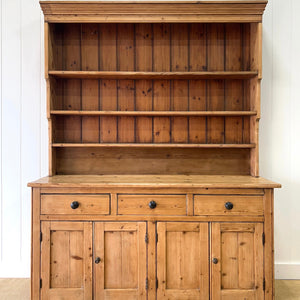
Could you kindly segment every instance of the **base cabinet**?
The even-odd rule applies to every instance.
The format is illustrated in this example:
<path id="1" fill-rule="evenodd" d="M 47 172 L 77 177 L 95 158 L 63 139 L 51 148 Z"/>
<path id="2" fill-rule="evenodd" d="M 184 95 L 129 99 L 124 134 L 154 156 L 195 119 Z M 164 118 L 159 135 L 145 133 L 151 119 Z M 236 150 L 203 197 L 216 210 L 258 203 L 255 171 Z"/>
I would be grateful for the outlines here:
<path id="1" fill-rule="evenodd" d="M 216 300 L 249 299 L 264 299 L 263 282 L 263 223 L 211 222 L 155 222 L 156 230 L 151 233 L 147 231 L 149 223 L 145 221 L 139 222 L 85 222 L 41 221 L 42 236 L 41 247 L 41 276 L 42 280 L 41 299 L 45 300 L 56 299 L 64 300 L 71 299 L 95 300 L 108 299 L 153 299 L 148 296 L 148 269 L 156 270 L 156 299 L 210 299 Z M 155 266 L 149 266 L 147 258 L 150 254 L 148 249 L 155 249 L 153 262 Z"/>

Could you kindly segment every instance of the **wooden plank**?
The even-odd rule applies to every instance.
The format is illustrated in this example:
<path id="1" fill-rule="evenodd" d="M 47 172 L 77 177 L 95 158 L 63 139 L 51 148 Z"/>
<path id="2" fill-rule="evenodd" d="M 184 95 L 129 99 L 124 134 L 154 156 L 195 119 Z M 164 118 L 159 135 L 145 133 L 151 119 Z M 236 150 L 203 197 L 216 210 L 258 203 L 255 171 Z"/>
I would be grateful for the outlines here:
<path id="1" fill-rule="evenodd" d="M 249 79 L 257 77 L 258 73 L 257 71 L 193 71 L 195 72 L 174 71 L 170 72 L 168 67 L 165 72 L 165 70 L 161 71 L 161 69 L 157 66 L 153 72 L 131 71 L 49 71 L 49 76 L 59 78 L 84 79 L 129 79 L 168 80 L 177 79 L 175 80 L 186 79 L 184 80 L 193 79 L 197 80 L 204 79 Z M 161 58 L 158 51 L 156 51 L 157 58 L 154 56 L 157 65 Z M 170 47 L 167 43 L 164 47 Z"/>
<path id="2" fill-rule="evenodd" d="M 84 274 L 83 270 L 84 266 L 83 261 L 85 262 L 84 256 L 84 252 L 83 237 L 84 233 L 79 231 L 72 231 L 74 232 L 70 232 L 69 240 L 70 250 L 69 248 L 70 253 L 69 254 L 70 258 L 69 273 L 69 287 L 72 288 L 81 288 L 84 282 L 83 280 Z"/>
<path id="3" fill-rule="evenodd" d="M 141 23 L 139 24 L 135 24 L 135 53 L 136 51 L 135 62 L 136 66 L 135 70 L 138 71 L 147 72 L 152 71 L 152 57 L 153 37 L 153 33 L 152 24 L 146 24 Z"/>
<path id="4" fill-rule="evenodd" d="M 171 109 L 177 111 L 175 110 L 182 111 L 186 111 L 189 109 L 188 104 L 188 81 L 174 80 L 171 87 L 172 91 L 171 98 Z M 188 143 L 188 117 L 172 117 L 171 120 L 171 139 L 173 143 Z"/>
<path id="5" fill-rule="evenodd" d="M 157 225 L 157 233 L 158 237 L 157 246 L 157 277 L 158 283 L 157 294 L 157 298 L 159 299 L 163 298 L 164 293 L 166 289 L 167 280 L 166 267 L 167 262 L 166 259 L 166 223 L 162 222 L 158 222 Z"/>
<path id="6" fill-rule="evenodd" d="M 263 229 L 265 236 L 264 257 L 263 257 L 265 269 L 265 300 L 274 300 L 274 235 L 273 237 L 274 231 L 274 201 L 273 196 L 274 198 L 274 193 L 272 189 L 266 189 L 265 192 L 264 202 L 265 216 L 264 228 Z M 257 254 L 261 256 L 261 253 Z"/>
<path id="7" fill-rule="evenodd" d="M 140 300 L 144 300 L 148 299 L 148 294 L 146 288 L 146 282 L 145 278 L 147 278 L 147 247 L 145 242 L 145 238 L 147 230 L 147 224 L 144 222 L 138 222 L 138 227 L 137 236 L 138 234 L 137 243 L 138 258 L 137 263 L 136 270 L 138 278 L 138 292 L 137 298 Z M 136 259 L 136 255 L 137 254 L 133 253 L 132 261 Z M 124 276 L 127 276 L 126 272 Z"/>
<path id="8" fill-rule="evenodd" d="M 141 189 L 149 188 L 150 190 L 154 190 L 161 194 L 166 189 L 172 190 L 176 187 L 176 193 L 183 188 L 189 188 L 194 190 L 196 194 L 198 193 L 202 193 L 202 189 L 207 189 L 208 192 L 213 193 L 217 193 L 217 189 L 221 189 L 222 193 L 226 194 L 227 188 L 229 193 L 241 195 L 243 192 L 248 193 L 253 188 L 253 194 L 256 194 L 260 189 L 281 188 L 280 184 L 273 182 L 262 177 L 255 178 L 257 177 L 238 175 L 234 176 L 212 175 L 177 175 L 150 174 L 144 175 L 134 175 L 128 176 L 128 174 L 119 175 L 113 174 L 115 175 L 76 175 L 60 175 L 49 177 L 44 177 L 34 182 L 32 182 L 27 186 L 34 187 L 40 187 L 44 189 L 52 187 L 57 188 L 52 191 L 55 192 L 60 190 L 58 188 L 78 188 L 78 191 L 84 191 L 84 187 L 88 193 L 88 191 L 93 192 L 98 188 L 98 193 L 106 188 L 114 187 L 117 191 L 118 188 Z M 236 192 L 232 193 L 231 189 L 236 189 Z M 197 156 L 201 156 L 201 154 L 196 154 Z"/>
<path id="9" fill-rule="evenodd" d="M 136 80 L 136 110 L 139 111 L 134 114 L 139 114 L 144 115 L 140 111 L 145 111 L 147 116 L 148 112 L 149 113 L 153 114 L 157 112 L 151 112 L 153 106 L 152 102 L 153 94 L 152 81 L 144 80 Z M 141 143 L 150 143 L 153 141 L 152 128 L 153 124 L 152 118 L 148 117 L 137 117 L 136 120 L 136 142 Z"/>
<path id="10" fill-rule="evenodd" d="M 209 272 L 210 274 L 209 267 L 209 259 L 210 255 L 209 250 L 210 246 L 209 237 L 209 224 L 206 222 L 202 222 L 204 223 L 200 223 L 199 242 L 199 248 L 200 254 L 199 252 L 200 262 L 199 279 L 200 293 L 200 297 L 203 299 L 209 299 L 210 291 L 210 283 Z"/>
<path id="11" fill-rule="evenodd" d="M 111 195 L 111 201 L 110 210 L 111 208 L 110 214 L 113 215 L 117 215 L 117 194 L 113 193 Z"/>
<path id="12" fill-rule="evenodd" d="M 206 71 L 207 69 L 207 50 L 206 46 L 207 32 L 207 25 L 205 24 L 199 24 L 195 23 L 197 24 L 189 24 L 189 71 Z"/>
<path id="13" fill-rule="evenodd" d="M 187 215 L 189 216 L 193 216 L 194 214 L 194 195 L 190 193 L 188 193 L 187 196 Z"/>
<path id="14" fill-rule="evenodd" d="M 141 174 L 145 175 L 149 174 L 172 175 L 182 174 L 207 175 L 250 175 L 249 160 L 249 149 L 241 147 L 253 147 L 250 145 L 229 145 L 225 145 L 185 144 L 172 144 L 172 148 L 169 144 L 160 144 L 155 147 L 150 144 L 125 144 L 103 144 L 103 148 L 97 144 L 90 144 L 91 148 L 85 147 L 80 148 L 81 144 L 71 145 L 67 144 L 62 148 L 56 148 L 57 174 L 66 175 L 108 175 Z M 234 182 L 228 182 L 229 186 L 234 185 Z"/>
<path id="15" fill-rule="evenodd" d="M 64 24 L 63 39 L 63 69 L 71 71 L 77 71 L 81 70 L 81 50 L 80 46 L 81 40 L 80 24 Z M 64 82 L 63 88 L 64 92 L 63 100 L 64 102 L 64 109 L 81 109 L 81 84 L 80 80 L 73 79 L 69 79 Z M 81 142 L 81 118 L 76 116 L 72 116 L 64 118 L 64 141 L 69 142 Z"/>
<path id="16" fill-rule="evenodd" d="M 182 116 L 180 117 L 187 116 L 249 116 L 256 115 L 256 111 L 193 111 L 150 111 L 146 110 L 136 111 L 111 111 L 113 110 L 105 111 L 94 111 L 92 110 L 88 111 L 76 110 L 72 111 L 64 110 L 52 110 L 50 115 L 75 115 L 108 116 Z M 145 88 L 142 90 L 142 86 L 147 87 L 148 82 L 140 81 L 136 81 L 136 92 L 137 94 L 139 89 L 142 95 L 136 95 L 136 109 L 138 109 L 143 105 L 147 106 L 146 109 L 149 107 L 150 110 L 152 107 L 152 101 L 150 101 L 151 98 L 148 93 L 152 90 L 149 85 L 150 91 Z"/>
<path id="17" fill-rule="evenodd" d="M 211 234 L 210 261 L 210 275 L 211 295 L 211 299 L 213 300 L 217 300 L 221 299 L 221 265 L 220 261 L 221 257 L 221 236 L 220 223 L 212 223 L 211 228 Z M 212 261 L 215 257 L 219 262 L 215 265 Z"/>
<path id="18" fill-rule="evenodd" d="M 153 110 L 161 110 L 165 111 L 170 109 L 170 81 L 154 81 L 153 86 Z M 166 143 L 170 142 L 170 119 L 167 117 L 153 117 L 153 139 L 154 143 Z"/>
<path id="19" fill-rule="evenodd" d="M 130 80 L 122 80 L 118 81 L 117 85 L 118 94 L 117 92 L 118 102 L 118 110 L 131 110 L 129 111 L 135 110 L 135 92 L 134 94 L 135 85 L 134 81 Z M 118 117 L 118 143 L 135 143 L 135 121 L 134 117 Z"/>
<path id="20" fill-rule="evenodd" d="M 81 103 L 81 84 L 80 80 L 74 79 L 68 79 L 63 82 L 63 87 L 64 93 L 63 100 L 64 106 L 62 107 L 66 110 L 79 110 L 82 108 Z M 63 118 L 63 122 L 64 142 L 81 142 L 81 118 L 78 116 L 67 116 Z"/>
<path id="21" fill-rule="evenodd" d="M 134 45 L 135 43 L 135 35 L 134 37 L 135 29 L 134 24 L 117 24 L 117 70 L 120 71 L 134 71 L 135 69 L 134 53 L 135 49 Z"/>
<path id="22" fill-rule="evenodd" d="M 70 232 L 65 230 L 54 231 L 52 229 L 50 232 L 50 265 L 49 275 L 50 273 L 50 284 L 49 289 L 60 288 L 69 288 L 69 281 L 70 275 L 69 271 L 70 261 Z"/>
<path id="23" fill-rule="evenodd" d="M 134 45 L 135 41 L 134 30 L 134 24 L 118 24 L 117 27 L 117 69 L 121 71 L 135 71 Z M 124 80 L 117 82 L 118 98 L 118 110 L 135 110 L 135 99 L 134 92 L 135 86 L 134 81 Z M 132 117 L 119 117 L 118 120 L 118 142 L 122 143 L 127 142 L 135 142 L 135 119 Z"/>
<path id="24" fill-rule="evenodd" d="M 118 110 L 117 103 L 117 80 L 101 80 L 100 91 L 101 105 L 100 110 Z M 100 143 L 106 143 L 104 142 L 110 143 L 117 142 L 117 118 L 112 116 L 110 117 L 104 117 L 104 116 L 100 118 Z"/>
<path id="25" fill-rule="evenodd" d="M 152 53 L 153 47 L 152 43 L 153 37 L 152 31 L 153 32 L 151 24 L 136 24 L 135 29 L 136 67 L 136 71 L 152 71 Z M 136 86 L 136 110 L 141 111 L 139 110 L 146 111 L 152 110 L 152 100 L 153 94 L 152 85 L 152 81 L 148 80 L 139 80 L 135 82 Z M 140 117 L 142 118 L 136 118 L 136 142 L 152 142 L 152 118 Z"/>
<path id="26" fill-rule="evenodd" d="M 171 24 L 171 71 L 189 71 L 189 51 L 188 28 L 188 24 Z M 171 85 L 171 110 L 188 111 L 188 81 L 174 80 Z M 177 143 L 188 143 L 188 118 L 181 117 L 179 118 L 171 118 L 171 138 L 172 142 Z"/>
<path id="27" fill-rule="evenodd" d="M 226 24 L 225 27 L 226 37 L 225 44 L 226 42 L 225 49 L 226 56 L 225 59 L 225 71 L 238 71 L 242 70 L 243 56 L 242 50 L 243 45 L 242 34 L 242 28 L 240 24 Z M 229 81 L 225 81 L 225 110 L 243 110 L 243 81 L 235 80 L 231 80 Z M 225 138 L 226 142 L 231 143 L 243 143 L 243 119 L 240 117 L 233 118 L 225 118 Z"/>
<path id="28" fill-rule="evenodd" d="M 207 108 L 206 89 L 207 85 L 206 81 L 202 80 L 189 80 L 189 109 L 191 114 L 194 111 L 201 111 L 204 116 L 206 112 L 208 116 Z M 206 134 L 206 118 L 202 117 L 189 117 L 189 143 L 206 143 L 207 139 Z M 192 61 L 190 57 L 190 59 L 190 64 Z M 215 110 L 213 114 L 217 113 Z"/>
<path id="29" fill-rule="evenodd" d="M 99 25 L 99 33 L 100 55 L 100 70 L 105 71 L 116 71 L 117 69 L 117 33 L 116 24 L 103 24 Z"/>
<path id="30" fill-rule="evenodd" d="M 98 70 L 99 66 L 98 55 L 99 51 L 98 47 L 99 39 L 99 31 L 98 33 L 99 26 L 96 24 L 82 24 L 81 27 L 82 34 L 81 35 L 81 49 L 82 69 L 87 71 L 92 70 Z M 98 80 L 82 80 L 82 110 L 99 110 L 99 84 Z M 82 142 L 99 142 L 99 117 L 82 117 Z"/>
<path id="31" fill-rule="evenodd" d="M 255 264 L 258 262 L 254 261 L 256 256 L 254 245 L 254 236 L 252 233 L 242 232 L 238 234 L 238 257 L 239 261 L 238 268 L 238 289 L 255 289 L 255 275 L 259 275 L 255 271 Z"/>
<path id="32" fill-rule="evenodd" d="M 170 36 L 171 32 L 169 24 L 153 24 L 153 71 L 159 72 L 166 71 L 170 71 L 170 50 L 171 52 L 170 43 Z M 153 82 L 153 110 L 170 110 L 170 82 L 166 81 L 161 81 L 157 80 Z M 156 143 L 165 143 L 170 142 L 170 118 L 158 118 L 153 118 L 153 141 Z"/>
<path id="33" fill-rule="evenodd" d="M 224 33 L 225 29 L 223 24 L 207 24 L 207 39 L 208 67 L 208 71 L 224 71 L 225 64 L 224 57 L 224 40 L 225 38 Z M 208 110 L 225 110 L 224 101 L 224 81 L 218 80 L 208 81 Z M 208 118 L 207 123 L 207 143 L 224 143 L 224 118 Z"/>
<path id="34" fill-rule="evenodd" d="M 31 205 L 31 214 L 32 218 L 31 225 L 31 295 L 32 299 L 39 299 L 40 293 L 40 287 L 39 283 L 41 276 L 40 272 L 41 266 L 41 262 L 39 257 L 41 249 L 40 238 L 40 232 L 41 232 L 39 216 L 40 212 L 40 188 L 32 188 Z"/>
<path id="35" fill-rule="evenodd" d="M 104 272 L 104 266 L 105 268 L 104 262 L 106 261 L 106 257 L 104 255 L 104 249 L 105 245 L 104 240 L 104 229 L 103 222 L 95 222 L 94 225 L 94 236 L 93 245 L 94 253 L 93 258 L 94 262 L 97 257 L 101 258 L 100 259 L 100 263 L 98 264 L 94 264 L 93 267 L 94 276 L 93 281 L 93 287 L 95 300 L 104 299 L 104 288 L 105 282 L 104 282 L 106 278 Z M 114 249 L 111 250 L 114 251 Z"/>
<path id="36" fill-rule="evenodd" d="M 149 240 L 147 250 L 147 267 L 148 287 L 148 299 L 155 299 L 156 295 L 156 241 L 156 222 L 154 221 L 148 221 L 147 224 L 147 231 Z"/>
<path id="37" fill-rule="evenodd" d="M 50 222 L 45 221 L 41 223 L 41 231 L 43 235 L 43 240 L 41 244 L 41 248 L 40 259 L 41 267 L 40 271 L 41 275 L 41 278 L 36 278 L 35 284 L 37 285 L 35 286 L 36 290 L 35 291 L 37 295 L 37 287 L 40 292 L 41 299 L 48 299 L 48 293 L 50 286 L 50 254 Z M 44 284 L 40 289 L 40 279 L 44 280 Z"/>

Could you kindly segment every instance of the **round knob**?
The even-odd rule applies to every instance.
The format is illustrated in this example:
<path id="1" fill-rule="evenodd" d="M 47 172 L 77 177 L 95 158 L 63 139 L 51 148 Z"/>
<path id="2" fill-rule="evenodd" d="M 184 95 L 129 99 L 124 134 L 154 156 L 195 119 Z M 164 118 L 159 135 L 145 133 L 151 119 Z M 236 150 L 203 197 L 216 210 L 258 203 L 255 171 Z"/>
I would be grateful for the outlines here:
<path id="1" fill-rule="evenodd" d="M 226 202 L 225 205 L 225 207 L 227 210 L 231 210 L 233 207 L 233 203 L 229 202 Z"/>
<path id="2" fill-rule="evenodd" d="M 77 209 L 79 206 L 79 202 L 77 201 L 73 201 L 70 206 L 71 206 L 72 209 Z"/>
<path id="3" fill-rule="evenodd" d="M 215 265 L 216 264 L 218 263 L 218 259 L 217 258 L 213 258 L 212 261 Z"/>
<path id="4" fill-rule="evenodd" d="M 156 208 L 156 204 L 157 205 L 155 201 L 154 202 L 153 200 L 149 202 L 149 206 L 151 210 L 152 209 Z"/>
<path id="5" fill-rule="evenodd" d="M 96 257 L 95 262 L 97 264 L 99 264 L 101 260 L 100 257 Z"/>

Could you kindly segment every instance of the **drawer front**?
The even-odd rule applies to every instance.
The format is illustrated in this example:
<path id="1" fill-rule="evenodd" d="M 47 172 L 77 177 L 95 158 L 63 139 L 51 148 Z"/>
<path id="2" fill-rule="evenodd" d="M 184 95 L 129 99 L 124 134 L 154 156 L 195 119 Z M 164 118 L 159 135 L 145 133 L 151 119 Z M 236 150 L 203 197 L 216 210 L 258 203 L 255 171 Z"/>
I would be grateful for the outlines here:
<path id="1" fill-rule="evenodd" d="M 41 214 L 76 214 L 74 215 L 83 214 L 99 214 L 104 215 L 110 213 L 110 199 L 109 195 L 68 195 L 66 194 L 62 195 L 58 195 L 48 194 L 46 195 L 41 195 Z"/>
<path id="2" fill-rule="evenodd" d="M 194 215 L 257 215 L 263 215 L 263 196 L 248 196 L 244 195 L 240 196 L 236 195 L 194 195 Z"/>
<path id="3" fill-rule="evenodd" d="M 182 215 L 186 215 L 186 195 L 118 195 L 118 214 L 121 215 Z"/>

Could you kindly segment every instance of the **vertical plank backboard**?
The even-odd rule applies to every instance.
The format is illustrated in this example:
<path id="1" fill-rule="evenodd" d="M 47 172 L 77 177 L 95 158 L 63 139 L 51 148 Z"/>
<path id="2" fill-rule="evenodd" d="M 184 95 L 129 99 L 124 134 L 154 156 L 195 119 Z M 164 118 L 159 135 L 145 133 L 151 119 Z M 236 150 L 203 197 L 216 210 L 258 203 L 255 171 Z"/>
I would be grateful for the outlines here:
<path id="1" fill-rule="evenodd" d="M 81 24 L 64 24 L 63 41 L 63 66 L 65 70 L 72 71 L 77 71 L 81 70 Z M 71 110 L 81 110 L 81 81 L 77 79 L 67 79 L 64 83 L 64 109 Z M 81 142 L 81 118 L 78 116 L 66 116 L 64 119 L 64 142 Z"/>
<path id="2" fill-rule="evenodd" d="M 99 33 L 100 71 L 117 71 L 117 28 L 116 24 L 100 24 L 99 27 Z M 100 109 L 105 111 L 106 110 L 117 110 L 117 80 L 100 80 Z M 100 117 L 100 142 L 104 143 L 109 142 L 117 142 L 117 117 Z"/>
<path id="3" fill-rule="evenodd" d="M 225 52 L 225 29 L 224 24 L 208 24 L 207 27 L 207 61 L 208 71 L 224 71 L 225 63 L 224 50 Z M 208 110 L 224 110 L 225 103 L 224 94 L 224 80 L 208 80 Z M 209 117 L 207 120 L 207 143 L 224 143 L 224 134 L 225 126 L 223 117 Z"/>
<path id="4" fill-rule="evenodd" d="M 225 24 L 225 33 L 226 37 L 225 42 L 225 71 L 238 71 L 242 70 L 243 49 L 242 28 L 240 24 Z M 243 80 L 225 80 L 225 110 L 234 111 L 234 110 L 241 111 L 243 110 Z M 226 117 L 225 120 L 225 143 L 234 144 L 243 142 L 243 117 Z"/>
<path id="5" fill-rule="evenodd" d="M 82 70 L 87 71 L 98 70 L 99 64 L 99 49 L 98 45 L 99 41 L 99 28 L 98 24 L 82 24 L 81 33 L 81 40 L 82 66 Z M 99 110 L 99 80 L 82 80 L 82 110 Z M 95 142 L 99 142 L 99 117 L 83 116 L 82 119 L 82 142 L 91 143 Z"/>
<path id="6" fill-rule="evenodd" d="M 188 24 L 171 24 L 171 71 L 175 72 L 178 71 L 188 71 L 189 67 L 189 45 Z M 171 86 L 171 110 L 188 111 L 188 87 L 189 89 L 188 81 L 184 80 L 173 80 Z M 188 143 L 188 117 L 171 117 L 171 141 L 175 143 Z"/>
<path id="7" fill-rule="evenodd" d="M 169 24 L 153 24 L 153 71 L 157 72 L 170 71 L 170 60 L 171 56 L 170 39 L 171 30 Z M 155 80 L 153 84 L 153 110 L 158 110 L 163 111 L 170 110 L 170 81 L 164 80 Z M 170 118 L 166 117 L 153 117 L 153 141 L 156 143 L 170 143 Z"/>
<path id="8" fill-rule="evenodd" d="M 153 31 L 152 24 L 135 24 L 135 36 L 136 58 L 135 56 L 136 64 L 136 71 L 152 71 L 152 67 L 153 37 Z M 153 107 L 152 108 L 153 89 L 153 85 L 151 80 L 137 80 L 135 84 L 136 92 L 136 107 L 135 107 L 137 111 L 151 111 Z M 152 118 L 148 117 L 137 117 L 136 120 L 136 142 L 141 143 L 152 143 Z"/>
<path id="9" fill-rule="evenodd" d="M 118 24 L 117 27 L 117 67 L 119 71 L 134 71 L 135 67 L 135 24 Z M 119 80 L 117 84 L 118 96 L 118 110 L 124 111 L 128 110 L 133 112 L 135 109 L 135 82 L 132 80 Z M 118 143 L 126 142 L 131 143 L 135 142 L 135 117 L 118 117 Z"/>

